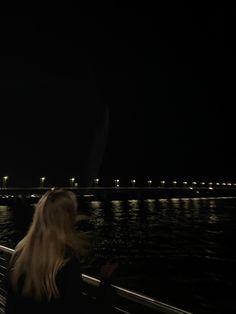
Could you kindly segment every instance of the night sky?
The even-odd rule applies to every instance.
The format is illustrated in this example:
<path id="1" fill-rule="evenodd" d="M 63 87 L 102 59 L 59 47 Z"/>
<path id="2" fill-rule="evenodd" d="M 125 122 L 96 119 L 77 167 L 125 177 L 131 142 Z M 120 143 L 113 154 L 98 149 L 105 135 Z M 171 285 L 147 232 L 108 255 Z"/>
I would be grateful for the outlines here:
<path id="1" fill-rule="evenodd" d="M 83 185 L 89 184 L 91 178 L 98 176 L 104 184 L 113 184 L 113 179 L 118 178 L 126 185 L 133 177 L 142 182 L 150 178 L 155 182 L 162 179 L 173 180 L 236 180 L 234 107 L 235 103 L 235 56 L 234 9 L 221 4 L 192 6 L 181 2 L 171 6 L 147 7 L 118 7 L 81 9 L 65 10 L 53 15 L 1 16 L 0 22 L 1 42 L 0 58 L 1 132 L 0 176 L 9 175 L 9 184 L 23 186 L 38 183 L 40 176 L 47 176 L 48 184 L 64 185 L 72 175 Z"/>

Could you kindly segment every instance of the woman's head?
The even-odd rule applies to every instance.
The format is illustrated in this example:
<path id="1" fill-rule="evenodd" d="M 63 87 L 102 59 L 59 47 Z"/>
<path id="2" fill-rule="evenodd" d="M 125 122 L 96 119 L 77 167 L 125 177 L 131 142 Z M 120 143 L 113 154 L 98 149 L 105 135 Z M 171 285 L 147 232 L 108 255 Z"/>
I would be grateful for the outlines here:
<path id="1" fill-rule="evenodd" d="M 74 227 L 76 217 L 77 205 L 76 197 L 74 193 L 60 189 L 56 189 L 49 191 L 43 195 L 36 206 L 32 227 L 34 226 L 45 231 L 48 229 L 52 232 L 65 233 L 70 233 L 72 228 Z"/>
<path id="2" fill-rule="evenodd" d="M 74 193 L 60 189 L 54 189 L 44 194 L 41 198 L 36 206 L 32 223 L 26 235 L 16 247 L 15 261 L 12 274 L 12 283 L 17 289 L 17 283 L 22 274 L 25 278 L 22 293 L 25 295 L 32 295 L 39 299 L 44 295 L 49 298 L 58 296 L 58 292 L 55 279 L 57 273 L 67 260 L 69 252 L 76 254 L 79 247 L 75 227 L 77 204 L 76 197 Z"/>

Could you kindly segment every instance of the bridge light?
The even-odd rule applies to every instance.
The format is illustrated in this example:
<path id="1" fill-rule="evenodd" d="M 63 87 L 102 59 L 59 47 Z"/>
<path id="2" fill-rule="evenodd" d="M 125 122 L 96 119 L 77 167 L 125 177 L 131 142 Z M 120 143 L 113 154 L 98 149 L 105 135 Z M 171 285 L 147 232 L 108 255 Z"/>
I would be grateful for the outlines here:
<path id="1" fill-rule="evenodd" d="M 41 177 L 40 180 L 40 187 L 44 187 L 44 182 L 45 184 L 46 177 Z"/>

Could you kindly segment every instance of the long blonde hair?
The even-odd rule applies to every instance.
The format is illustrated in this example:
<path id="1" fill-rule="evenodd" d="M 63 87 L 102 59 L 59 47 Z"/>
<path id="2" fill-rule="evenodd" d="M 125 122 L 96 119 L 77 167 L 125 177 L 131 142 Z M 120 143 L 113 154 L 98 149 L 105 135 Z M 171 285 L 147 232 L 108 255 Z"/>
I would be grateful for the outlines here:
<path id="1" fill-rule="evenodd" d="M 59 292 L 57 287 L 55 278 L 57 273 L 68 260 L 67 252 L 75 252 L 76 248 L 76 237 L 75 224 L 77 205 L 76 197 L 74 193 L 60 189 L 49 191 L 42 196 L 36 207 L 32 223 L 25 237 L 20 241 L 16 247 L 15 253 L 13 257 L 13 266 L 11 272 L 11 281 L 14 289 L 19 288 L 19 280 L 23 280 L 22 295 L 34 297 L 35 299 L 40 300 L 45 297 L 49 300 L 54 297 L 55 298 L 59 297 Z"/>

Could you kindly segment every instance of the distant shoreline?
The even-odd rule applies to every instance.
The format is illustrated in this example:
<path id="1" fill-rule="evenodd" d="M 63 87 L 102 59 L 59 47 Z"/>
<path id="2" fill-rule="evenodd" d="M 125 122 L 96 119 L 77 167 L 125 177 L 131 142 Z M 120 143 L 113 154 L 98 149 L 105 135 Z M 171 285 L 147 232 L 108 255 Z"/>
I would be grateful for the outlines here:
<path id="1" fill-rule="evenodd" d="M 61 187 L 64 189 L 73 191 L 80 199 L 87 200 L 113 200 L 117 199 L 121 200 L 126 199 L 148 199 L 171 198 L 181 198 L 224 197 L 236 197 L 236 187 L 213 187 L 209 188 L 205 187 L 139 187 L 94 187 L 90 188 L 86 187 Z M 25 188 L 6 188 L 0 189 L 0 197 L 1 203 L 6 203 L 18 200 L 28 200 L 35 201 L 43 195 L 46 191 L 52 189 L 49 187 L 40 188 L 30 187 Z"/>

